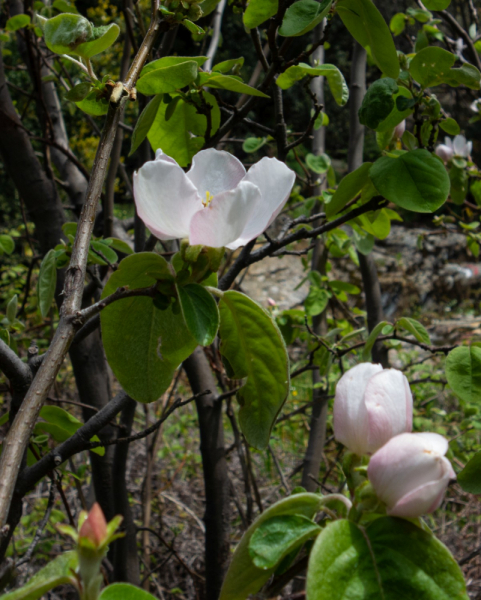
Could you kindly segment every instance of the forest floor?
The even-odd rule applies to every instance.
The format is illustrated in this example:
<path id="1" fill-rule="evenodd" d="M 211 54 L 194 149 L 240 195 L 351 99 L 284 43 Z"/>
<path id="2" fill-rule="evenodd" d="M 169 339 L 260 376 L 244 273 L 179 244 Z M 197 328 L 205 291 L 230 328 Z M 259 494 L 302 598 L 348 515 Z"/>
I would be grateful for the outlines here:
<path id="1" fill-rule="evenodd" d="M 137 525 L 150 525 L 155 533 L 139 533 L 138 544 L 143 546 L 142 561 L 148 589 L 162 600 L 193 600 L 198 598 L 203 569 L 203 485 L 195 407 L 188 405 L 175 413 L 164 425 L 154 445 L 150 437 L 132 444 L 127 478 Z M 406 315 L 420 320 L 428 330 L 434 344 L 458 343 L 464 340 L 477 340 L 481 334 L 481 318 L 479 308 L 481 273 L 475 261 L 466 254 L 464 236 L 454 233 L 441 234 L 412 226 L 396 225 L 387 240 L 376 244 L 374 254 L 379 270 L 386 318 L 392 319 Z M 300 470 L 308 436 L 309 422 L 303 409 L 310 402 L 311 376 L 309 372 L 293 381 L 292 391 L 281 416 L 300 410 L 294 417 L 277 421 L 269 451 L 261 452 L 243 447 L 239 453 L 235 447 L 231 426 L 226 416 L 225 426 L 230 478 L 232 482 L 232 548 L 236 545 L 247 525 L 266 507 L 290 493 L 300 480 Z M 445 384 L 442 359 L 401 345 L 389 353 L 392 366 L 403 369 L 412 383 L 415 400 L 415 428 L 430 427 L 452 439 L 463 439 L 462 409 Z M 426 519 L 428 524 L 453 553 L 461 564 L 466 577 L 470 599 L 481 600 L 481 525 L 479 500 L 453 484 L 448 491 L 443 510 Z M 241 289 L 267 308 L 271 298 L 280 310 L 299 307 L 307 294 L 308 288 L 299 269 L 299 257 L 286 256 L 265 260 L 251 267 L 241 283 Z M 14 552 L 21 556 L 28 548 L 46 505 L 50 484 L 45 481 L 28 497 L 21 528 L 14 538 Z M 327 443 L 320 475 L 323 492 L 334 490 L 343 479 L 337 462 L 342 448 L 333 440 L 330 419 Z M 40 564 L 66 547 L 50 524 L 39 543 L 36 563 L 20 568 L 19 583 Z M 348 258 L 333 262 L 332 277 L 360 284 L 357 268 Z M 139 406 L 134 430 L 140 431 L 160 414 L 162 402 L 147 406 Z M 72 476 L 67 474 L 64 481 L 67 500 L 74 516 L 78 515 L 81 505 L 78 489 Z M 61 397 L 75 400 L 72 372 L 62 386 Z M 188 385 L 182 375 L 173 394 L 189 397 Z M 77 456 L 69 467 L 79 474 L 86 463 L 86 456 Z M 53 519 L 63 519 L 64 509 L 57 499 Z M 50 600 L 69 597 L 67 591 L 59 590 L 49 595 Z M 145 515 L 146 497 L 151 499 L 152 515 L 148 523 Z M 88 476 L 82 487 L 84 496 L 89 500 L 90 486 Z M 149 460 L 153 461 L 152 478 L 145 477 Z M 249 475 L 245 480 L 241 461 L 247 463 Z M 352 304 L 362 308 L 362 297 L 353 298 Z M 456 455 L 457 468 L 462 468 L 464 462 Z M 479 432 L 475 432 L 473 444 L 480 443 Z"/>

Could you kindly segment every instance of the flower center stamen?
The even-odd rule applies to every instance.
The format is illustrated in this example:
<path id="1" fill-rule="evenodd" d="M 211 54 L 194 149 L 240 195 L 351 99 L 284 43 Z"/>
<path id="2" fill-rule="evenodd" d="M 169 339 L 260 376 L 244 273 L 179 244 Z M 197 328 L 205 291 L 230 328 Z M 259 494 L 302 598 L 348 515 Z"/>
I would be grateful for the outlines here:
<path id="1" fill-rule="evenodd" d="M 204 207 L 208 207 L 214 197 L 214 195 L 208 191 L 206 191 L 206 195 L 205 199 L 202 203 Z"/>

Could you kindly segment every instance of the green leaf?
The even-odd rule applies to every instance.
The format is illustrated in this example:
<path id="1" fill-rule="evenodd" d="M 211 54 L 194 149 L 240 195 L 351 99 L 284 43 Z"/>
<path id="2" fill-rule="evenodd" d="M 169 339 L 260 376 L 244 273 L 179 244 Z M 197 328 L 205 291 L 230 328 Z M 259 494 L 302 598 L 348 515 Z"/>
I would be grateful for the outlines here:
<path id="1" fill-rule="evenodd" d="M 12 237 L 8 235 L 4 234 L 3 234 L 1 235 L 0 236 L 0 256 L 2 252 L 3 252 L 7 254 L 12 254 L 15 248 L 15 243 Z"/>
<path id="2" fill-rule="evenodd" d="M 369 173 L 373 163 L 366 162 L 357 169 L 343 178 L 340 183 L 336 191 L 325 208 L 326 215 L 329 219 L 343 209 L 345 205 L 356 197 L 361 191 L 364 186 L 369 183 Z"/>
<path id="3" fill-rule="evenodd" d="M 133 250 L 130 245 L 126 242 L 122 240 L 115 238 L 106 238 L 104 242 L 109 242 L 109 247 L 117 251 L 127 255 L 133 254 Z"/>
<path id="4" fill-rule="evenodd" d="M 267 447 L 271 430 L 278 414 L 283 405 L 289 391 L 289 361 L 284 341 L 278 328 L 268 312 L 242 293 L 235 291 L 226 291 L 219 304 L 221 318 L 220 331 L 221 341 L 220 352 L 228 361 L 233 371 L 234 378 L 239 379 L 247 378 L 245 385 L 238 391 L 237 397 L 240 404 L 239 421 L 241 428 L 249 444 L 259 449 Z"/>
<path id="5" fill-rule="evenodd" d="M 54 0 L 52 7 L 59 11 L 59 12 L 66 13 L 73 13 L 78 14 L 78 12 L 75 7 L 75 6 L 71 4 L 64 0 Z M 44 6 L 43 2 L 40 2 L 41 5 L 43 6 L 38 8 L 43 8 Z"/>
<path id="6" fill-rule="evenodd" d="M 151 72 L 156 70 L 178 65 L 187 62 L 195 61 L 199 68 L 207 61 L 207 57 L 194 57 L 172 56 L 167 56 L 169 57 L 164 57 L 151 62 L 145 65 L 142 70 L 140 76 L 141 78 Z"/>
<path id="7" fill-rule="evenodd" d="M 15 293 L 8 303 L 6 309 L 6 316 L 8 320 L 11 324 L 15 321 L 18 307 L 18 295 L 16 294 Z"/>
<path id="8" fill-rule="evenodd" d="M 362 357 L 362 362 L 369 362 L 371 359 L 371 351 L 378 338 L 381 334 L 383 329 L 388 325 L 391 325 L 386 321 L 382 321 L 376 325 L 370 333 L 363 348 Z"/>
<path id="9" fill-rule="evenodd" d="M 439 47 L 430 46 L 418 52 L 412 60 L 409 67 L 409 71 L 414 79 L 424 88 L 442 83 L 449 74 L 451 68 L 457 59 L 455 55 Z"/>
<path id="10" fill-rule="evenodd" d="M 466 63 L 458 68 L 451 68 L 444 80 L 448 84 L 453 87 L 457 87 L 462 85 L 471 89 L 478 90 L 480 89 L 481 73 L 475 66 Z"/>
<path id="11" fill-rule="evenodd" d="M 410 333 L 420 342 L 429 345 L 431 344 L 431 342 L 429 334 L 422 324 L 416 320 L 411 318 L 406 317 L 402 317 L 396 321 L 396 326 L 402 328 L 406 330 Z"/>
<path id="12" fill-rule="evenodd" d="M 429 10 L 440 11 L 440 10 L 444 10 L 450 6 L 451 0 L 425 0 L 423 3 L 425 7 Z"/>
<path id="13" fill-rule="evenodd" d="M 257 151 L 267 143 L 267 138 L 262 138 L 250 137 L 245 140 L 242 147 L 243 151 L 247 153 L 253 153 Z"/>
<path id="14" fill-rule="evenodd" d="M 203 346 L 209 346 L 214 340 L 218 332 L 220 318 L 217 304 L 212 296 L 202 285 L 196 284 L 189 284 L 182 287 L 178 285 L 177 289 L 180 303 L 185 322 L 189 331 L 198 343 Z"/>
<path id="15" fill-rule="evenodd" d="M 329 168 L 331 164 L 331 160 L 329 156 L 324 153 L 320 155 L 315 155 L 311 153 L 308 153 L 305 159 L 306 163 L 310 170 L 318 174 L 325 173 Z"/>
<path id="16" fill-rule="evenodd" d="M 326 64 L 314 67 L 304 63 L 300 63 L 299 65 L 290 67 L 287 70 L 280 74 L 276 81 L 277 85 L 283 89 L 287 89 L 306 76 L 314 77 L 318 76 L 322 76 L 326 77 L 330 90 L 337 104 L 344 107 L 349 98 L 349 90 L 345 81 L 344 77 L 338 68 L 334 65 Z"/>
<path id="17" fill-rule="evenodd" d="M 307 315 L 312 316 L 316 316 L 322 313 L 326 308 L 328 304 L 329 300 L 331 296 L 326 290 L 315 286 L 311 286 L 309 293 L 305 300 L 304 304 Z"/>
<path id="18" fill-rule="evenodd" d="M 476 494 L 481 494 L 481 451 L 478 451 L 469 461 L 461 472 L 457 475 L 457 482 L 465 492 Z"/>
<path id="19" fill-rule="evenodd" d="M 157 600 L 154 596 L 140 588 L 126 583 L 114 583 L 103 589 L 97 600 Z"/>
<path id="20" fill-rule="evenodd" d="M 137 121 L 132 136 L 129 156 L 135 152 L 146 137 L 156 117 L 160 105 L 162 101 L 162 95 L 157 95 L 147 105 L 142 112 Z"/>
<path id="21" fill-rule="evenodd" d="M 205 33 L 204 29 L 203 29 L 195 23 L 187 19 L 185 19 L 180 23 L 189 30 L 193 36 L 203 36 Z"/>
<path id="22" fill-rule="evenodd" d="M 406 520 L 387 517 L 377 519 L 366 528 L 346 520 L 339 520 L 328 524 L 316 540 L 310 555 L 306 586 L 307 597 L 311 600 L 368 600 L 404 600 L 468 600 L 464 579 L 461 570 L 447 548 L 432 535 Z"/>
<path id="23" fill-rule="evenodd" d="M 299 0 L 291 5 L 286 12 L 283 21 L 279 30 L 279 35 L 287 37 L 301 36 L 315 28 L 327 15 L 332 5 L 332 0 L 322 0 L 318 2 L 314 0 Z"/>
<path id="24" fill-rule="evenodd" d="M 446 359 L 446 375 L 448 383 L 455 394 L 468 403 L 477 403 L 481 395 L 481 348 L 477 346 L 461 346 L 452 350 L 448 355 Z"/>
<path id="25" fill-rule="evenodd" d="M 78 84 L 71 89 L 65 94 L 65 98 L 70 101 L 75 102 L 79 102 L 83 100 L 89 93 L 91 89 L 91 84 L 87 82 L 82 83 Z"/>
<path id="26" fill-rule="evenodd" d="M 454 136 L 459 134 L 460 132 L 460 127 L 456 120 L 452 118 L 447 118 L 439 123 L 440 128 L 444 131 L 450 135 Z"/>
<path id="27" fill-rule="evenodd" d="M 75 417 L 60 407 L 54 406 L 43 406 L 40 412 L 39 416 L 47 422 L 38 422 L 35 429 L 37 434 L 37 430 L 49 432 L 55 441 L 62 443 L 75 434 L 78 429 L 83 426 L 83 423 Z M 91 451 L 101 456 L 105 455 L 105 447 L 98 447 Z M 97 442 L 100 441 L 96 434 L 89 440 Z"/>
<path id="28" fill-rule="evenodd" d="M 390 30 L 381 14 L 371 0 L 338 0 L 336 7 L 337 11 L 344 24 L 355 39 L 365 48 L 369 46 L 373 59 L 385 75 L 394 79 L 398 78 L 400 70 L 397 53 Z"/>
<path id="29" fill-rule="evenodd" d="M 79 102 L 76 102 L 77 107 L 87 114 L 94 116 L 103 116 L 108 112 L 108 108 L 109 104 L 107 100 L 103 98 L 99 98 L 98 90 L 92 90 L 84 99 Z"/>
<path id="30" fill-rule="evenodd" d="M 40 269 L 37 287 L 38 304 L 42 317 L 46 318 L 50 310 L 50 308 L 54 299 L 57 279 L 57 268 L 56 263 L 55 250 L 51 249 L 45 256 L 41 264 Z"/>
<path id="31" fill-rule="evenodd" d="M 193 157 L 203 146 L 205 140 L 202 136 L 206 133 L 207 121 L 205 116 L 197 113 L 195 106 L 179 99 L 174 113 L 167 121 L 166 114 L 169 104 L 162 101 L 159 106 L 156 116 L 147 136 L 153 149 L 161 148 L 164 153 L 173 158 L 183 167 L 189 165 Z M 212 107 L 212 135 L 216 132 L 220 123 L 220 110 L 216 100 L 211 94 L 204 92 L 205 99 Z"/>
<path id="32" fill-rule="evenodd" d="M 98 241 L 91 241 L 91 251 L 94 250 L 95 252 L 90 252 L 95 256 L 94 264 L 104 264 L 104 265 L 109 263 L 113 264 L 118 262 L 118 256 L 103 239 Z"/>
<path id="33" fill-rule="evenodd" d="M 310 539 L 317 536 L 321 531 L 320 527 L 310 519 L 302 515 L 280 515 L 271 518 L 260 524 L 251 537 L 249 545 L 249 554 L 255 566 L 261 569 L 270 569 L 276 567 L 284 557 Z"/>
<path id="34" fill-rule="evenodd" d="M 244 62 L 244 56 L 239 58 L 226 60 L 215 65 L 212 69 L 213 72 L 227 73 L 236 67 L 239 68 L 243 66 Z"/>
<path id="35" fill-rule="evenodd" d="M 246 84 L 232 76 L 214 73 L 210 74 L 203 74 L 202 85 L 212 88 L 227 90 L 243 94 L 265 98 L 269 98 L 269 96 L 253 87 Z"/>
<path id="36" fill-rule="evenodd" d="M 83 57 L 88 59 L 102 52 L 111 46 L 116 40 L 120 32 L 120 28 L 117 24 L 113 23 L 109 25 L 98 27 L 93 27 L 92 34 L 92 39 L 79 45 L 75 49 L 75 53 Z"/>
<path id="37" fill-rule="evenodd" d="M 391 18 L 390 25 L 390 29 L 395 36 L 400 35 L 405 30 L 406 22 L 406 15 L 403 13 L 397 13 Z"/>
<path id="38" fill-rule="evenodd" d="M 243 21 L 246 28 L 252 29 L 260 25 L 265 21 L 276 14 L 278 9 L 278 0 L 249 0 L 246 11 L 243 16 Z"/>
<path id="39" fill-rule="evenodd" d="M 267 569 L 261 569 L 255 566 L 249 554 L 249 543 L 254 532 L 265 522 L 274 517 L 282 515 L 303 515 L 311 520 L 318 511 L 320 504 L 320 495 L 309 493 L 300 493 L 281 500 L 264 511 L 245 533 L 236 549 L 231 561 L 224 581 L 219 600 L 245 600 L 249 595 L 257 593 L 273 574 L 275 568 Z"/>
<path id="40" fill-rule="evenodd" d="M 74 54 L 77 47 L 93 38 L 93 28 L 91 23 L 83 17 L 77 14 L 64 13 L 47 20 L 44 27 L 45 42 L 48 48 L 53 52 L 60 54 Z"/>
<path id="41" fill-rule="evenodd" d="M 108 361 L 123 388 L 131 397 L 140 402 L 151 402 L 157 400 L 169 386 L 175 370 L 193 351 L 198 344 L 187 329 L 180 311 L 174 313 L 172 307 L 162 310 L 157 309 L 153 299 L 149 297 L 133 297 L 114 302 L 103 310 L 101 314 L 102 337 Z M 126 257 L 120 264 L 118 270 L 113 273 L 104 289 L 103 298 L 112 293 L 119 287 L 127 286 L 131 289 L 150 287 L 157 281 L 173 281 L 173 276 L 167 263 L 161 256 L 151 253 L 140 253 Z"/>
<path id="42" fill-rule="evenodd" d="M 206 16 L 215 10 L 220 1 L 221 0 L 202 0 L 204 1 L 200 3 L 200 6 L 202 10 L 204 16 Z"/>
<path id="43" fill-rule="evenodd" d="M 138 91 L 145 95 L 149 95 L 171 93 L 184 87 L 191 83 L 197 78 L 198 72 L 198 64 L 194 61 L 187 61 L 176 65 L 169 66 L 152 70 L 138 80 L 136 86 Z"/>
<path id="44" fill-rule="evenodd" d="M 16 31 L 29 25 L 31 20 L 29 15 L 25 14 L 17 14 L 7 20 L 5 27 L 5 31 Z"/>
<path id="45" fill-rule="evenodd" d="M 442 163 L 428 151 L 423 149 L 419 149 L 410 152 L 406 152 L 397 158 L 387 156 L 379 159 L 373 165 L 369 174 L 374 185 L 380 194 L 390 201 L 403 208 L 420 213 L 431 213 L 438 209 L 448 198 L 450 186 L 449 177 Z"/>
<path id="46" fill-rule="evenodd" d="M 365 125 L 374 130 L 387 118 L 395 107 L 395 102 L 393 95 L 399 92 L 399 87 L 394 79 L 387 77 L 375 81 L 368 89 L 363 99 L 359 112 L 359 119 L 361 124 Z"/>
<path id="47" fill-rule="evenodd" d="M 8 593 L 1 596 L 2 600 L 36 600 L 40 598 L 49 591 L 58 586 L 75 582 L 75 578 L 74 574 L 78 564 L 77 551 L 70 551 L 56 557 L 55 559 L 49 561 L 46 566 L 36 573 L 23 587 Z"/>

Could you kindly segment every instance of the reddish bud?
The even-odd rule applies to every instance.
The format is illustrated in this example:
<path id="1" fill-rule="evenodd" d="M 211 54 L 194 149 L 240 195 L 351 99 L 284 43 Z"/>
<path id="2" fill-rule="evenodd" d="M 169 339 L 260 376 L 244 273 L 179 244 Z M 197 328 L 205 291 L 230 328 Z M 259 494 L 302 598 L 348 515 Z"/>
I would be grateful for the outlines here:
<path id="1" fill-rule="evenodd" d="M 79 538 L 86 538 L 92 542 L 96 547 L 100 546 L 107 536 L 107 524 L 101 508 L 99 504 L 95 503 L 91 509 L 79 532 Z"/>

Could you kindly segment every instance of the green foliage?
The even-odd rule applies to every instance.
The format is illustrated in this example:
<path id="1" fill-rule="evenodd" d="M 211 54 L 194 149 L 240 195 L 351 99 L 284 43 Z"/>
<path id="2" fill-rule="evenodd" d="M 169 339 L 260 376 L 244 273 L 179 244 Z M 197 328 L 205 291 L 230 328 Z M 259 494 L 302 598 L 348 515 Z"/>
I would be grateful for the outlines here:
<path id="1" fill-rule="evenodd" d="M 420 342 L 429 345 L 431 344 L 430 336 L 424 326 L 416 320 L 408 317 L 403 317 L 396 321 L 396 326 L 406 330 L 410 333 Z"/>
<path id="2" fill-rule="evenodd" d="M 447 76 L 456 59 L 455 55 L 439 47 L 430 47 L 422 50 L 415 55 L 409 66 L 410 75 L 424 88 L 439 84 L 443 82 Z"/>
<path id="3" fill-rule="evenodd" d="M 78 563 L 76 552 L 72 551 L 58 556 L 50 562 L 30 579 L 28 583 L 18 589 L 1 596 L 1 600 L 36 600 L 57 586 L 75 582 L 74 573 Z"/>
<path id="4" fill-rule="evenodd" d="M 244 83 L 238 78 L 233 76 L 220 74 L 214 71 L 211 74 L 205 73 L 200 74 L 199 79 L 199 85 L 217 89 L 221 89 L 248 95 L 264 98 L 269 98 L 268 95 L 257 89 Z"/>
<path id="5" fill-rule="evenodd" d="M 389 28 L 381 14 L 371 0 L 339 0 L 336 9 L 344 24 L 355 39 L 365 48 L 369 46 L 374 60 L 383 73 L 387 76 L 397 80 L 400 69 L 396 49 Z"/>
<path id="6" fill-rule="evenodd" d="M 451 0 L 425 0 L 424 4 L 428 10 L 432 10 L 437 11 L 444 10 L 450 6 Z"/>
<path id="7" fill-rule="evenodd" d="M 260 25 L 265 21 L 276 14 L 278 9 L 278 0 L 249 0 L 246 10 L 243 16 L 244 26 L 249 29 L 252 29 Z"/>
<path id="8" fill-rule="evenodd" d="M 475 345 L 470 346 L 461 346 L 454 349 L 449 353 L 446 359 L 446 375 L 448 383 L 455 394 L 467 403 L 477 402 L 481 394 L 481 348 Z"/>
<path id="9" fill-rule="evenodd" d="M 457 477 L 457 481 L 464 491 L 475 494 L 481 494 L 481 451 L 478 451 L 471 459 Z"/>
<path id="10" fill-rule="evenodd" d="M 9 18 L 5 26 L 5 31 L 16 31 L 25 27 L 30 24 L 30 16 L 25 14 L 19 14 Z"/>
<path id="11" fill-rule="evenodd" d="M 45 256 L 41 264 L 37 287 L 38 304 L 42 317 L 46 318 L 50 310 L 55 293 L 57 278 L 57 264 L 55 251 L 52 248 Z"/>
<path id="12" fill-rule="evenodd" d="M 362 354 L 362 361 L 367 362 L 371 360 L 371 352 L 373 347 L 376 342 L 378 337 L 382 334 L 384 328 L 390 324 L 386 321 L 381 321 L 373 328 L 368 337 L 365 343 Z"/>
<path id="13" fill-rule="evenodd" d="M 308 64 L 300 63 L 299 65 L 290 67 L 279 76 L 276 81 L 277 85 L 283 89 L 288 89 L 296 82 L 302 79 L 306 76 L 314 77 L 321 76 L 325 77 L 328 83 L 331 92 L 337 104 L 344 107 L 349 98 L 349 90 L 345 81 L 344 77 L 340 71 L 336 66 L 328 64 L 321 65 L 317 67 L 312 67 Z"/>
<path id="14" fill-rule="evenodd" d="M 359 117 L 360 123 L 376 130 L 381 123 L 388 117 L 395 107 L 395 102 L 393 96 L 400 90 L 395 80 L 388 77 L 375 81 L 368 89 L 363 99 L 361 107 L 359 111 Z"/>
<path id="15" fill-rule="evenodd" d="M 378 192 L 390 201 L 401 207 L 415 212 L 426 213 L 434 212 L 447 200 L 450 188 L 449 178 L 443 165 L 439 160 L 426 150 L 419 149 L 411 152 L 404 153 L 397 157 L 385 156 L 376 161 L 369 172 L 372 181 Z"/>
<path id="16" fill-rule="evenodd" d="M 463 576 L 457 564 L 445 546 L 432 535 L 406 520 L 384 517 L 375 520 L 366 528 L 345 519 L 328 524 L 316 540 L 310 555 L 307 577 L 307 595 L 310 600 L 348 600 L 356 598 L 382 598 L 386 600 L 398 600 L 402 597 L 414 600 L 468 600 Z"/>
<path id="17" fill-rule="evenodd" d="M 228 363 L 228 373 L 235 379 L 247 378 L 246 382 L 236 394 L 240 404 L 239 419 L 240 426 L 249 444 L 259 449 L 267 447 L 272 427 L 289 391 L 289 361 L 282 335 L 269 314 L 250 298 L 236 291 L 229 291 L 224 293 L 219 305 L 221 318 L 220 331 L 221 341 L 220 352 Z"/>
<path id="18" fill-rule="evenodd" d="M 125 583 L 115 583 L 104 588 L 98 598 L 98 600 L 155 600 L 155 597 L 144 590 L 138 587 Z"/>
<path id="19" fill-rule="evenodd" d="M 175 92 L 191 83 L 197 78 L 198 72 L 198 64 L 194 61 L 187 61 L 178 64 L 161 68 L 150 70 L 138 80 L 136 86 L 138 91 L 146 95 L 151 95 Z"/>
<path id="20" fill-rule="evenodd" d="M 185 323 L 189 331 L 196 341 L 203 346 L 208 346 L 213 342 L 217 334 L 220 320 L 219 311 L 216 303 L 212 296 L 202 285 L 196 284 L 188 284 L 184 286 L 177 286 L 177 290 L 180 304 Z"/>
<path id="21" fill-rule="evenodd" d="M 15 248 L 15 243 L 12 237 L 8 235 L 4 234 L 0 234 L 0 256 L 5 253 L 9 255 L 12 254 Z"/>
<path id="22" fill-rule="evenodd" d="M 131 397 L 140 402 L 151 402 L 157 400 L 168 387 L 172 379 L 175 370 L 193 351 L 197 344 L 186 327 L 180 308 L 170 304 L 163 310 L 157 308 L 154 299 L 147 297 L 134 297 L 114 302 L 101 312 L 102 336 L 107 358 L 111 367 L 122 386 Z M 151 253 L 140 253 L 125 258 L 120 264 L 119 268 L 110 278 L 102 294 L 104 298 L 115 291 L 118 287 L 127 286 L 131 289 L 150 287 L 158 282 L 173 283 L 174 276 L 164 258 Z"/>
<path id="23" fill-rule="evenodd" d="M 304 35 L 316 27 L 326 16 L 329 13 L 333 0 L 323 0 L 320 2 L 313 0 L 299 0 L 291 5 L 287 10 L 281 26 L 279 30 L 279 35 L 286 37 L 291 37 Z"/>
<path id="24" fill-rule="evenodd" d="M 276 567 L 284 557 L 300 546 L 320 533 L 321 529 L 313 520 L 301 515 L 279 515 L 262 522 L 255 530 L 249 542 L 249 554 L 255 566 L 261 569 L 271 569 Z"/>
<path id="25" fill-rule="evenodd" d="M 331 218 L 344 208 L 345 205 L 356 197 L 366 185 L 370 183 L 369 175 L 372 163 L 366 162 L 357 169 L 343 178 L 340 183 L 336 191 L 326 206 L 326 213 L 327 217 Z"/>
<path id="26" fill-rule="evenodd" d="M 316 494 L 304 493 L 293 495 L 278 502 L 264 511 L 245 533 L 236 549 L 229 566 L 221 592 L 219 600 L 244 600 L 251 594 L 257 593 L 273 574 L 275 567 L 265 569 L 257 567 L 253 562 L 249 553 L 249 545 L 254 532 L 268 520 L 281 515 L 301 515 L 311 520 L 319 509 L 321 497 Z"/>

